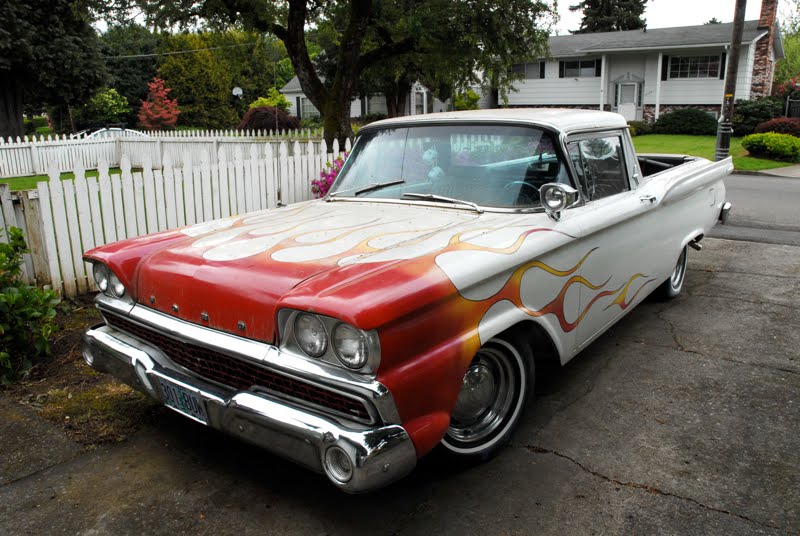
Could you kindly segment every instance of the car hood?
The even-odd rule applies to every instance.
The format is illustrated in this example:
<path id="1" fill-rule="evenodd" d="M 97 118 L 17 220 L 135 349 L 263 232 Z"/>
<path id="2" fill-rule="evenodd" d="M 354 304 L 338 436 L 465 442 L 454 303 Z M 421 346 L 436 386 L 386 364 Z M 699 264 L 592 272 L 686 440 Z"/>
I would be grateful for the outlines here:
<path id="1" fill-rule="evenodd" d="M 139 303 L 185 320 L 254 339 L 274 341 L 277 334 L 275 322 L 279 302 L 298 286 L 317 287 L 308 282 L 324 275 L 324 287 L 328 288 L 344 281 L 363 280 L 370 274 L 383 273 L 362 286 L 365 292 L 388 284 L 384 267 L 435 254 L 447 246 L 452 237 L 486 216 L 471 211 L 415 205 L 339 201 L 335 202 L 312 201 L 306 203 L 208 222 L 184 228 L 137 264 L 135 279 L 135 292 Z M 325 313 L 316 290 L 316 296 L 290 305 Z"/>

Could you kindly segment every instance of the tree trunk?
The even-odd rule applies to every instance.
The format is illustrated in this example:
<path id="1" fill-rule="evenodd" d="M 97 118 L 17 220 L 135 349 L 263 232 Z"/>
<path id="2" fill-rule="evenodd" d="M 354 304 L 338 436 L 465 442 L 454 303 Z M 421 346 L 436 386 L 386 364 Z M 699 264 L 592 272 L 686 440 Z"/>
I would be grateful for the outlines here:
<path id="1" fill-rule="evenodd" d="M 323 115 L 324 139 L 330 152 L 332 149 L 333 140 L 338 139 L 340 150 L 344 150 L 346 140 L 353 137 L 353 133 L 350 121 L 350 104 L 349 100 L 337 99 L 332 96 L 328 101 L 323 111 Z"/>
<path id="2" fill-rule="evenodd" d="M 0 138 L 16 137 L 20 137 L 24 135 L 23 122 L 23 115 L 24 111 L 23 100 L 23 88 L 18 76 L 12 71 L 3 71 L 0 77 Z"/>
<path id="3" fill-rule="evenodd" d="M 384 91 L 387 102 L 387 113 L 388 117 L 397 117 L 403 115 L 408 97 L 411 90 L 411 84 L 404 78 L 389 86 L 385 86 Z"/>

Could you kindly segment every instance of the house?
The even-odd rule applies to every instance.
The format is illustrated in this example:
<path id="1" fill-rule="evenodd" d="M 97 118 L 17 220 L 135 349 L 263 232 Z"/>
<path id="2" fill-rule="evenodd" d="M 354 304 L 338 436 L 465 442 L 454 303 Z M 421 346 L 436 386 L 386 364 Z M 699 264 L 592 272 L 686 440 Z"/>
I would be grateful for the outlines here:
<path id="1" fill-rule="evenodd" d="M 420 84 L 414 84 L 406 101 L 402 115 L 417 115 L 452 110 L 451 101 L 440 101 L 433 96 L 430 91 Z M 303 119 L 317 117 L 321 114 L 305 95 L 300 85 L 299 79 L 296 75 L 279 91 L 284 94 L 291 104 L 289 113 Z M 378 114 L 387 114 L 387 107 L 386 98 L 381 94 L 369 96 L 361 96 L 354 99 L 351 103 L 350 116 L 355 117 Z"/>
<path id="2" fill-rule="evenodd" d="M 732 32 L 732 23 L 682 27 L 554 36 L 549 39 L 550 57 L 518 64 L 513 67 L 524 78 L 514 84 L 516 89 L 508 95 L 508 106 L 596 108 L 619 112 L 629 120 L 654 121 L 661 114 L 678 108 L 699 107 L 717 115 L 720 110 L 723 93 L 727 54 Z M 770 95 L 775 61 L 783 57 L 783 50 L 776 18 L 778 0 L 762 0 L 760 19 L 745 22 L 737 77 L 736 98 L 755 99 Z"/>

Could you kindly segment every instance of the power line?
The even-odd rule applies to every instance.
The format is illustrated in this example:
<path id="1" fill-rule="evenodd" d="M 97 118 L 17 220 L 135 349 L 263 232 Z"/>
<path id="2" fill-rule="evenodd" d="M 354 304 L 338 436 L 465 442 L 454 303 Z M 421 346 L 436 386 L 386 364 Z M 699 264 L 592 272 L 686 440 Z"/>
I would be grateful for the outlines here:
<path id="1" fill-rule="evenodd" d="M 230 48 L 235 48 L 239 47 L 252 46 L 257 44 L 257 42 L 250 42 L 250 43 L 227 45 L 187 50 L 164 52 L 145 54 L 111 56 L 102 56 L 106 59 L 130 59 L 151 57 L 184 54 L 192 53 L 202 51 L 209 51 Z"/>

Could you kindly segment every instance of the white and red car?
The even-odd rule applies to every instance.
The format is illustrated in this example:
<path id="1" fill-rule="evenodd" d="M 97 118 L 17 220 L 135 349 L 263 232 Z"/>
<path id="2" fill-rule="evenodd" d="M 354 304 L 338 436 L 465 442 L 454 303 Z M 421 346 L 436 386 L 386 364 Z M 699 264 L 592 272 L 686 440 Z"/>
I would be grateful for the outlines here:
<path id="1" fill-rule="evenodd" d="M 715 163 L 694 156 L 636 156 L 624 119 L 616 114 L 592 111 L 506 109 L 406 117 L 376 122 L 361 129 L 344 168 L 326 198 L 243 215 L 107 245 L 85 253 L 101 291 L 96 301 L 107 323 L 86 333 L 84 355 L 91 367 L 111 373 L 190 418 L 256 444 L 326 474 L 335 485 L 351 493 L 378 488 L 407 474 L 421 457 L 438 446 L 445 454 L 465 460 L 486 460 L 507 442 L 531 395 L 540 358 L 567 362 L 653 291 L 674 298 L 684 285 L 687 253 L 729 210 L 722 179 L 733 169 L 730 159 Z"/>

